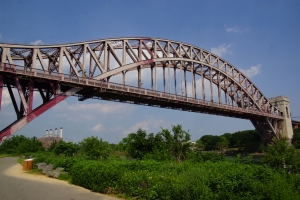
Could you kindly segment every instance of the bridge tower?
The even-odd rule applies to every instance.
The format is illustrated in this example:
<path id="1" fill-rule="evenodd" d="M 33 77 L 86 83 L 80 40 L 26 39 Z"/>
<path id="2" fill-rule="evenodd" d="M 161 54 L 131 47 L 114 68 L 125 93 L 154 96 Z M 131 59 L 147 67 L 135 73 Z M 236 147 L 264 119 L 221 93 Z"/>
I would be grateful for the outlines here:
<path id="1" fill-rule="evenodd" d="M 280 114 L 284 117 L 284 119 L 281 123 L 280 130 L 280 135 L 281 135 L 289 139 L 290 143 L 293 136 L 293 132 L 292 121 L 290 112 L 290 108 L 289 103 L 290 103 L 288 98 L 284 96 L 277 96 L 279 97 L 270 98 L 268 99 L 271 104 L 275 106 L 278 106 Z"/>

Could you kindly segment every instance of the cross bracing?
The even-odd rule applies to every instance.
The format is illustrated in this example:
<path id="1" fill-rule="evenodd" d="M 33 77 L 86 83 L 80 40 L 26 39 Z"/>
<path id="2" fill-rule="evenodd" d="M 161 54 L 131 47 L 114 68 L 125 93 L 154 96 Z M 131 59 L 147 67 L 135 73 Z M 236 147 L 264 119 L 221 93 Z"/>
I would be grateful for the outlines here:
<path id="1" fill-rule="evenodd" d="M 187 44 L 175 41 L 150 38 L 117 38 L 69 44 L 33 46 L 33 45 L 0 44 L 1 54 L 1 72 L 6 87 L 17 87 L 17 81 L 13 78 L 8 78 L 7 73 L 14 73 L 16 77 L 32 77 L 51 80 L 52 87 L 33 79 L 34 84 L 33 89 L 41 91 L 42 98 L 47 93 L 55 93 L 58 87 L 63 93 L 72 87 L 82 88 L 77 93 L 79 100 L 94 98 L 155 106 L 234 117 L 250 119 L 253 124 L 260 133 L 263 139 L 268 140 L 273 137 L 279 137 L 279 122 L 282 118 L 277 105 L 272 105 L 259 89 L 245 75 L 232 65 L 223 59 L 203 49 Z M 28 82 L 23 84 L 23 90 L 29 90 Z M 21 113 L 18 111 L 19 116 L 26 116 L 26 112 Z M 22 106 L 27 108 L 25 99 Z M 54 97 L 50 95 L 48 100 Z"/>

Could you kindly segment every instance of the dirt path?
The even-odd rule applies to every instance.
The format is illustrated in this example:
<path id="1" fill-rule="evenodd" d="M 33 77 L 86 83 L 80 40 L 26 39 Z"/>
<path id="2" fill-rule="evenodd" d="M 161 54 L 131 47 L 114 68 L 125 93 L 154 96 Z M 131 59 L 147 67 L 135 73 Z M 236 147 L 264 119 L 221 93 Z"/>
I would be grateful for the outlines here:
<path id="1" fill-rule="evenodd" d="M 59 180 L 41 175 L 36 175 L 30 174 L 23 172 L 21 165 L 16 162 L 17 158 L 6 157 L 8 158 L 0 158 L 0 199 L 3 200 L 27 199 L 34 200 L 51 200 L 55 199 L 72 200 L 92 199 L 107 200 L 116 200 L 117 198 L 112 197 L 92 192 L 88 190 L 78 186 L 72 185 L 64 181 Z"/>

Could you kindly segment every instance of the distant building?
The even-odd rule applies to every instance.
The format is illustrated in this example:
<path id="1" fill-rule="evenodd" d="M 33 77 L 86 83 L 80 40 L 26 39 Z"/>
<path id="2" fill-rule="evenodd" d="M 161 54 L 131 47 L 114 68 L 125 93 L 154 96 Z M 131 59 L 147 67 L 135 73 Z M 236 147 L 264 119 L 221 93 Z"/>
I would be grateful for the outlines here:
<path id="1" fill-rule="evenodd" d="M 38 138 L 38 141 L 40 141 L 46 149 L 49 149 L 51 144 L 54 142 L 58 142 L 57 143 L 63 139 L 59 137 L 41 137 L 43 138 Z"/>
<path id="2" fill-rule="evenodd" d="M 45 137 L 38 138 L 38 141 L 40 141 L 46 149 L 49 149 L 51 144 L 54 142 L 55 142 L 59 143 L 58 142 L 63 140 L 62 135 L 62 128 L 60 128 L 60 136 L 58 136 L 57 129 L 56 127 L 55 132 L 53 137 L 52 134 L 52 130 L 51 128 L 48 134 L 48 130 L 46 130 L 46 134 Z"/>

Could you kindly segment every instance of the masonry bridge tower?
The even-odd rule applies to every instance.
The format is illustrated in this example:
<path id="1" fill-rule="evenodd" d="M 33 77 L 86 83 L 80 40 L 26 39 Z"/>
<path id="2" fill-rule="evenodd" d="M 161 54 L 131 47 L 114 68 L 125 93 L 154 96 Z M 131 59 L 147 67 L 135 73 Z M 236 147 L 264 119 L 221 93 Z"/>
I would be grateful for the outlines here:
<path id="1" fill-rule="evenodd" d="M 278 106 L 280 115 L 283 116 L 283 120 L 281 121 L 280 128 L 280 135 L 281 135 L 291 141 L 291 140 L 293 136 L 293 129 L 291 116 L 290 109 L 290 103 L 288 98 L 284 96 L 277 96 L 279 97 L 270 98 L 268 99 L 271 104 L 275 106 Z"/>

